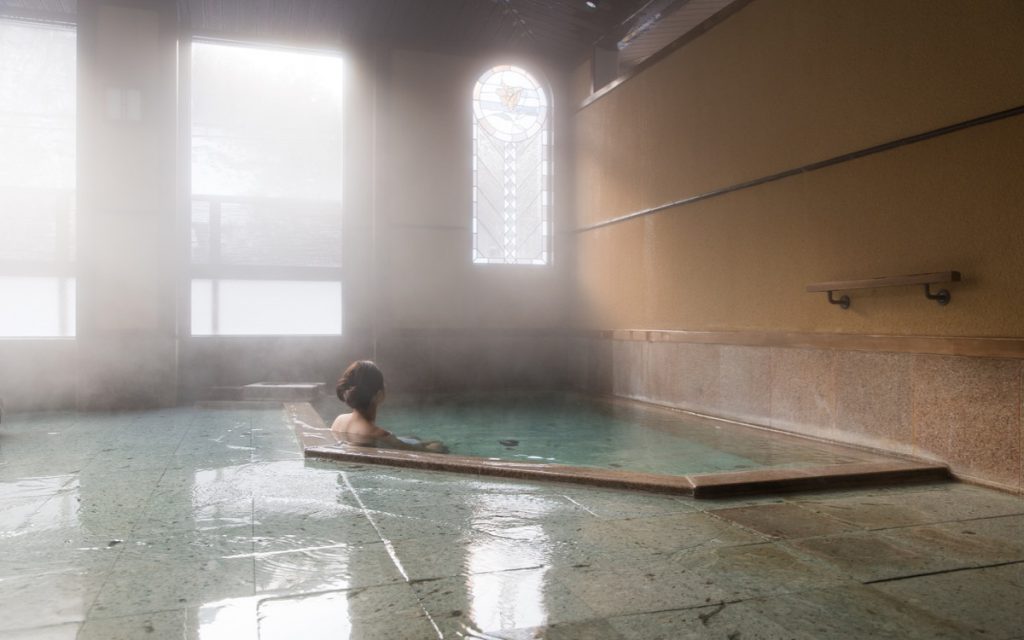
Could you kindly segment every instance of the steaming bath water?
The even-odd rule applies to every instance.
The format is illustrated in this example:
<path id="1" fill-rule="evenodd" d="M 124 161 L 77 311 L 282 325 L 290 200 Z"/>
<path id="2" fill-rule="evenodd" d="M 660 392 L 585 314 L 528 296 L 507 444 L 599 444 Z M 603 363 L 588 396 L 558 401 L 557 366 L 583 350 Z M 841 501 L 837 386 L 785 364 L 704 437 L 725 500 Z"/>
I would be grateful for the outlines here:
<path id="1" fill-rule="evenodd" d="M 475 393 L 471 394 L 389 399 L 381 409 L 379 423 L 400 436 L 414 435 L 424 439 L 440 439 L 448 445 L 452 454 L 526 462 L 539 462 L 670 475 L 695 474 L 773 468 L 799 468 L 847 464 L 876 459 L 871 454 L 771 432 L 695 417 L 681 412 L 634 403 L 565 393 Z M 328 425 L 343 408 L 337 401 L 319 406 Z"/>

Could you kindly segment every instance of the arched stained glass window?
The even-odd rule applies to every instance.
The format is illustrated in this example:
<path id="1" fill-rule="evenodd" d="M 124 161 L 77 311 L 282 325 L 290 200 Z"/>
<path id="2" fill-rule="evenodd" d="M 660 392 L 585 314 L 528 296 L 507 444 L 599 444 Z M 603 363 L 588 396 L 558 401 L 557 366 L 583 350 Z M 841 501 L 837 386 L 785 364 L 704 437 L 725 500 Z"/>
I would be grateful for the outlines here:
<path id="1" fill-rule="evenodd" d="M 515 66 L 501 65 L 487 70 L 476 83 L 473 98 L 473 259 L 475 263 L 547 264 L 550 258 L 551 148 L 550 109 L 546 92 L 529 73 Z"/>

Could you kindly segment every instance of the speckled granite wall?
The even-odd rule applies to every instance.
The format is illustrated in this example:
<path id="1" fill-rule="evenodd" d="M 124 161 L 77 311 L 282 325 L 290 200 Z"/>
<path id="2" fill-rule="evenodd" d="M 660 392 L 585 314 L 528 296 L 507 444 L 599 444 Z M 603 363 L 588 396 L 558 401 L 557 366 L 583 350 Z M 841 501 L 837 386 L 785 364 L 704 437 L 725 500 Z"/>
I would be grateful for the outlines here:
<path id="1" fill-rule="evenodd" d="M 581 337 L 569 340 L 570 377 L 577 389 L 637 399 L 744 422 L 947 462 L 959 477 L 1024 494 L 1022 446 L 1022 380 L 1024 360 L 940 355 L 670 342 Z"/>

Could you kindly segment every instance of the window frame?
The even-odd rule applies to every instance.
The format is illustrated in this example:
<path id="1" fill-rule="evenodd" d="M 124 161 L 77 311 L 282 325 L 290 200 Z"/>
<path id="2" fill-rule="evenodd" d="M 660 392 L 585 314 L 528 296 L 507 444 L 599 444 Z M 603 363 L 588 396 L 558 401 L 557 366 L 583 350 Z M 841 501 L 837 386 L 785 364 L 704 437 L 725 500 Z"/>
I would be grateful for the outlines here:
<path id="1" fill-rule="evenodd" d="M 72 93 L 75 103 L 72 118 L 74 124 L 73 187 L 48 188 L 38 187 L 0 187 L 12 191 L 44 191 L 53 196 L 59 207 L 43 214 L 54 217 L 54 255 L 53 259 L 0 260 L 0 277 L 21 278 L 38 278 L 55 281 L 57 294 L 56 306 L 58 335 L 0 335 L 0 340 L 7 341 L 43 340 L 74 341 L 78 338 L 77 297 L 78 255 L 77 228 L 79 104 L 79 59 L 78 44 L 80 36 L 77 23 L 69 15 L 5 10 L 0 13 L 0 22 L 24 25 L 28 27 L 70 32 L 74 39 L 75 57 Z"/>
<path id="2" fill-rule="evenodd" d="M 191 340 L 215 340 L 340 338 L 344 336 L 347 289 L 345 281 L 345 252 L 342 246 L 340 266 L 314 266 L 222 263 L 219 258 L 219 227 L 214 227 L 215 216 L 219 224 L 220 206 L 225 203 L 242 203 L 251 202 L 312 204 L 337 208 L 337 222 L 344 243 L 345 221 L 346 122 L 348 115 L 348 84 L 349 65 L 344 51 L 334 48 L 309 48 L 264 41 L 231 39 L 194 33 L 182 37 L 179 48 L 179 148 L 183 150 L 179 155 L 179 222 L 181 226 L 178 322 L 180 337 Z M 342 140 L 339 152 L 342 170 L 336 178 L 342 183 L 342 196 L 339 201 L 268 198 L 257 196 L 226 196 L 192 193 L 192 95 L 192 47 L 197 42 L 202 43 L 338 57 L 343 61 L 342 75 L 338 80 L 343 83 L 341 116 L 342 124 Z M 219 333 L 217 308 L 219 281 L 274 281 L 337 282 L 341 288 L 338 332 L 332 333 Z M 210 259 L 207 263 L 195 262 L 192 255 L 192 205 L 198 199 L 210 202 Z M 211 323 L 212 333 L 194 334 L 192 324 L 192 283 L 197 280 L 209 280 L 212 285 Z"/>
<path id="3" fill-rule="evenodd" d="M 551 267 L 554 263 L 554 204 L 555 142 L 554 99 L 550 84 L 544 75 L 536 71 L 531 65 L 512 60 L 496 60 L 480 68 L 473 77 L 470 89 L 471 147 L 471 246 L 471 261 L 474 266 L 493 265 L 511 267 Z M 545 99 L 547 112 L 540 132 L 541 156 L 541 162 L 546 171 L 542 177 L 541 217 L 543 246 L 541 259 L 511 261 L 504 259 L 482 258 L 478 249 L 479 227 L 478 202 L 479 196 L 478 171 L 478 131 L 481 127 L 476 112 L 477 92 L 482 80 L 501 67 L 510 67 L 523 73 L 532 80 Z"/>

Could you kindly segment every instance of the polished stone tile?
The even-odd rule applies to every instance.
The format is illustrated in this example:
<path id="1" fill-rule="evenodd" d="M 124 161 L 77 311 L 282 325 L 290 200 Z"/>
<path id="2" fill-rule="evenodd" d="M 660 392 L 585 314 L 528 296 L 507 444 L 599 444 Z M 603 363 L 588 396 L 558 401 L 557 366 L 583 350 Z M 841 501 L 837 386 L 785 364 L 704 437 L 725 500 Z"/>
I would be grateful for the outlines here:
<path id="1" fill-rule="evenodd" d="M 466 526 L 490 530 L 499 528 L 529 524 L 538 520 L 563 517 L 575 517 L 587 515 L 586 509 L 558 494 L 517 494 L 480 492 L 470 495 L 446 492 L 406 490 L 363 490 L 358 491 L 359 498 L 364 506 L 373 513 L 406 516 L 419 519 L 461 523 Z"/>
<path id="2" fill-rule="evenodd" d="M 458 536 L 440 536 L 398 541 L 393 543 L 395 554 L 409 578 L 414 581 L 531 568 L 539 568 L 552 563 L 551 543 L 542 535 L 519 539 L 480 533 Z"/>
<path id="3" fill-rule="evenodd" d="M 418 597 L 446 637 L 453 637 L 548 625 L 596 618 L 595 613 L 582 601 L 552 578 L 547 568 L 486 573 L 418 582 L 413 585 Z"/>
<path id="4" fill-rule="evenodd" d="M 50 497 L 35 498 L 27 497 L 25 498 L 10 498 L 0 501 L 0 531 L 0 535 L 5 536 L 25 526 L 29 521 L 48 501 Z"/>
<path id="5" fill-rule="evenodd" d="M 99 578 L 110 571 L 123 548 L 124 539 L 88 535 L 79 527 L 19 532 L 0 538 L 0 581 L 7 578 L 55 575 L 63 573 L 81 574 Z"/>
<path id="6" fill-rule="evenodd" d="M 584 527 L 594 522 L 580 520 L 575 523 L 562 521 L 505 529 L 493 534 L 486 534 L 499 539 L 534 545 L 537 549 L 531 557 L 543 556 L 545 564 L 558 567 L 580 567 L 609 568 L 637 562 L 644 563 L 656 558 L 664 559 L 669 552 L 655 550 L 634 540 L 620 537 L 608 537 L 600 534 L 598 529 Z"/>
<path id="7" fill-rule="evenodd" d="M 397 584 L 293 597 L 267 598 L 260 600 L 254 617 L 258 622 L 258 633 L 249 637 L 258 637 L 262 640 L 291 640 L 298 637 L 307 640 L 422 640 L 438 637 L 430 618 L 426 615 L 408 584 Z M 224 634 L 223 638 L 238 637 Z"/>
<path id="8" fill-rule="evenodd" d="M 905 602 L 887 597 L 873 588 L 856 585 L 796 593 L 774 598 L 746 602 L 753 610 L 787 631 L 783 638 L 798 638 L 812 640 L 845 640 L 849 638 L 935 639 L 955 639 L 976 637 L 969 629 L 953 621 L 939 619 Z"/>
<path id="9" fill-rule="evenodd" d="M 256 592 L 304 593 L 367 587 L 402 582 L 403 577 L 383 543 L 360 545 L 335 544 L 331 545 L 312 544 L 301 549 L 265 551 L 267 547 L 279 547 L 280 543 L 269 544 L 258 542 L 254 553 Z"/>
<path id="10" fill-rule="evenodd" d="M 38 458 L 39 447 L 33 446 L 28 448 L 30 453 L 20 455 L 6 450 L 6 447 L 0 447 L 0 483 L 4 483 L 34 477 L 47 477 L 73 475 L 81 471 L 90 462 L 89 454 L 81 452 L 67 453 L 43 459 Z"/>
<path id="11" fill-rule="evenodd" d="M 652 380 L 656 374 L 664 377 L 665 396 L 661 401 L 677 407 L 700 412 L 713 412 L 715 407 L 719 406 L 720 356 L 720 345 L 691 343 L 667 343 L 671 345 L 666 369 L 658 372 L 652 370 L 649 375 Z M 665 343 L 650 343 L 652 348 Z"/>
<path id="12" fill-rule="evenodd" d="M 35 571 L 0 578 L 0 602 L 4 603 L 3 613 L 0 617 L 0 631 L 9 631 L 34 627 L 51 626 L 84 621 L 108 573 L 101 571 L 90 571 L 75 567 L 37 567 Z"/>
<path id="13" fill-rule="evenodd" d="M 624 571 L 622 567 L 561 567 L 550 570 L 550 576 L 560 585 L 588 606 L 600 618 L 643 612 L 650 612 L 693 607 L 726 600 L 729 595 L 728 589 L 721 588 L 700 571 L 690 570 L 680 563 L 667 561 L 663 556 L 644 563 L 634 560 L 628 563 L 629 571 Z"/>
<path id="14" fill-rule="evenodd" d="M 76 480 L 78 474 L 41 475 L 27 474 L 25 476 L 4 481 L 0 481 L 0 509 L 8 505 L 15 505 L 20 501 L 44 500 L 59 493 L 63 489 Z"/>
<path id="15" fill-rule="evenodd" d="M 935 455 L 950 464 L 955 472 L 978 476 L 1019 489 L 1021 474 L 1021 361 L 947 356 L 915 355 L 913 367 L 913 418 L 916 446 L 923 452 Z"/>
<path id="16" fill-rule="evenodd" d="M 226 598 L 252 595 L 254 591 L 254 574 L 253 545 L 250 530 L 234 533 L 215 532 L 207 534 L 202 532 L 180 533 L 172 537 L 127 540 L 90 613 L 90 617 L 114 617 L 183 607 Z"/>
<path id="17" fill-rule="evenodd" d="M 757 610 L 756 601 L 734 603 L 719 602 L 693 608 L 627 615 L 611 618 L 608 623 L 626 640 L 702 640 L 706 638 L 761 639 L 778 639 L 795 640 L 806 637 L 794 634 L 783 624 L 779 624 L 763 615 Z"/>
<path id="18" fill-rule="evenodd" d="M 857 492 L 828 497 L 810 497 L 800 500 L 800 504 L 810 509 L 867 529 L 882 529 L 894 527 L 1017 514 L 1024 514 L 1024 498 L 961 484 L 949 484 L 926 490 L 916 490 L 909 486 L 906 493 L 897 491 L 869 493 Z"/>
<path id="19" fill-rule="evenodd" d="M 941 568 L 958 568 L 1010 562 L 1024 561 L 1024 516 L 1010 516 L 988 520 L 970 521 L 894 529 L 880 534 L 881 539 L 889 540 L 908 548 L 941 558 L 944 564 Z M 993 527 L 992 520 L 997 521 Z"/>
<path id="20" fill-rule="evenodd" d="M 971 536 L 992 545 L 1004 546 L 1016 553 L 1024 553 L 1024 515 L 1010 515 L 977 519 L 940 525 L 943 529 L 957 534 Z"/>
<path id="21" fill-rule="evenodd" d="M 718 388 L 718 401 L 714 413 L 723 417 L 763 425 L 770 424 L 771 414 L 771 350 L 766 347 L 755 347 L 722 345 L 719 352 L 720 356 Z"/>
<path id="22" fill-rule="evenodd" d="M 189 626 L 189 617 L 186 610 L 177 610 L 152 612 L 135 615 L 112 618 L 95 618 L 87 620 L 82 626 L 77 638 L 81 640 L 136 640 L 140 638 L 181 640 L 198 636 L 198 629 Z"/>
<path id="23" fill-rule="evenodd" d="M 712 498 L 691 499 L 698 509 L 705 512 L 712 512 L 722 509 L 726 509 L 773 504 L 783 504 L 790 498 L 779 495 L 753 495 L 751 496 L 739 495 L 737 496 L 727 496 L 718 498 L 710 497 Z"/>
<path id="24" fill-rule="evenodd" d="M 646 375 L 646 357 L 648 343 L 637 341 L 616 341 L 612 342 L 612 360 L 613 364 L 612 377 L 613 395 L 638 399 L 649 399 L 648 382 Z"/>
<path id="25" fill-rule="evenodd" d="M 597 545 L 607 544 L 613 541 L 622 546 L 637 546 L 656 551 L 671 552 L 709 547 L 739 545 L 763 542 L 765 537 L 748 531 L 706 513 L 682 513 L 623 520 L 601 520 L 581 522 L 579 534 L 582 541 Z"/>
<path id="26" fill-rule="evenodd" d="M 425 518 L 378 512 L 368 512 L 368 516 L 382 539 L 388 541 L 396 541 L 443 535 L 458 535 L 463 529 L 463 523 L 458 520 L 446 520 L 442 518 Z"/>
<path id="27" fill-rule="evenodd" d="M 621 519 L 695 511 L 699 508 L 693 499 L 626 491 L 612 491 L 595 488 L 584 490 L 565 491 L 564 497 L 596 517 L 608 519 Z"/>
<path id="28" fill-rule="evenodd" d="M 845 434 L 855 434 L 864 438 L 864 442 L 878 446 L 901 446 L 909 452 L 913 444 L 911 377 L 913 356 L 907 354 L 837 351 L 835 358 L 836 392 L 836 427 Z"/>
<path id="29" fill-rule="evenodd" d="M 707 586 L 714 586 L 724 594 L 721 600 L 731 601 L 848 584 L 853 582 L 845 572 L 825 565 L 782 545 L 770 544 L 760 544 L 734 547 L 708 548 L 682 554 L 676 554 L 673 561 L 687 570 L 703 577 Z"/>
<path id="30" fill-rule="evenodd" d="M 835 426 L 835 359 L 833 350 L 823 350 L 780 348 L 771 348 L 771 355 L 771 426 L 791 431 L 829 437 Z"/>
<path id="31" fill-rule="evenodd" d="M 1019 565 L 978 569 L 916 577 L 875 585 L 875 589 L 898 601 L 904 602 L 952 625 L 965 627 L 980 637 L 991 638 L 1017 638 L 1024 629 L 1024 586 L 1014 580 L 1013 571 L 1019 571 Z"/>
<path id="32" fill-rule="evenodd" d="M 905 545 L 898 541 L 871 534 L 851 534 L 794 540 L 786 544 L 805 556 L 817 559 L 829 567 L 862 582 L 868 582 L 949 569 L 960 565 L 929 549 Z"/>
<path id="33" fill-rule="evenodd" d="M 590 621 L 557 623 L 548 626 L 496 631 L 488 635 L 503 640 L 626 640 L 607 620 L 590 620 Z"/>
<path id="34" fill-rule="evenodd" d="M 252 525 L 253 539 L 267 551 L 284 551 L 311 546 L 340 544 L 359 545 L 380 542 L 381 538 L 378 531 L 367 517 L 358 511 L 350 512 L 340 512 L 336 509 L 325 509 L 321 512 L 309 513 L 283 512 L 277 511 L 269 512 L 257 510 Z"/>
<path id="35" fill-rule="evenodd" d="M 251 529 L 253 522 L 253 498 L 225 499 L 221 501 L 209 502 L 192 502 L 190 493 L 172 494 L 162 494 L 152 498 L 141 511 L 131 529 L 136 535 L 166 533 L 176 531 L 186 531 L 246 527 Z"/>
<path id="36" fill-rule="evenodd" d="M 767 504 L 755 506 L 720 509 L 714 511 L 714 515 L 740 525 L 761 534 L 775 538 L 798 538 L 836 534 L 857 529 L 833 518 L 816 514 L 795 504 Z"/>
<path id="37" fill-rule="evenodd" d="M 680 350 L 681 344 L 673 342 L 655 342 L 647 345 L 647 357 L 644 363 L 646 383 L 645 394 L 648 399 L 663 404 L 677 405 L 681 400 L 683 395 L 680 390 L 685 365 Z"/>
<path id="38" fill-rule="evenodd" d="M 0 640 L 75 640 L 82 625 L 78 622 L 48 626 L 36 626 L 24 629 L 12 630 L 4 631 L 0 630 Z"/>

